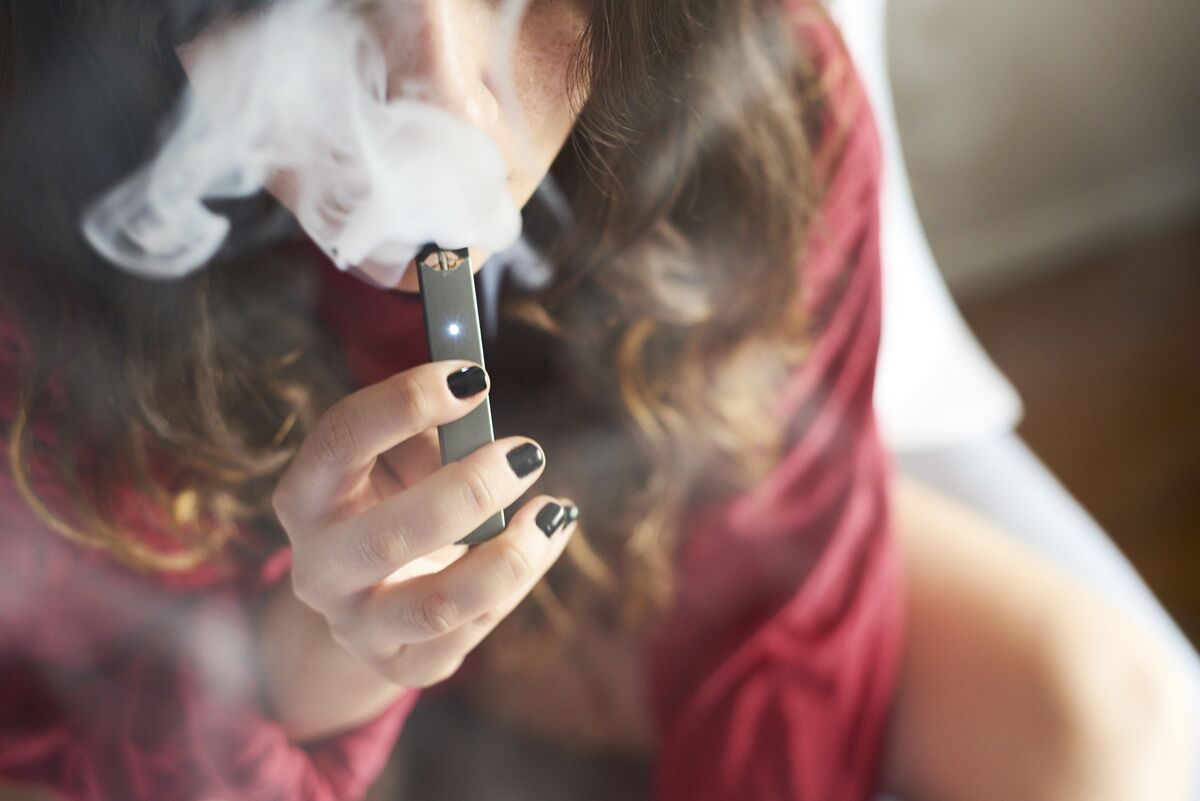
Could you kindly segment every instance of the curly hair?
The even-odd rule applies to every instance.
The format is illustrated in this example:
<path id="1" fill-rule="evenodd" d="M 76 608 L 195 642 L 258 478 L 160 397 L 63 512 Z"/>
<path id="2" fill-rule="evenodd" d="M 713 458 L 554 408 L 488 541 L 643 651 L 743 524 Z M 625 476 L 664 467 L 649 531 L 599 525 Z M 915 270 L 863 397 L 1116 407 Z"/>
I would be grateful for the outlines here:
<path id="1" fill-rule="evenodd" d="M 586 516 L 564 559 L 503 627 L 518 642 L 540 631 L 561 638 L 579 613 L 628 629 L 648 625 L 671 598 L 671 566 L 684 514 L 696 500 L 735 492 L 758 481 L 781 456 L 783 429 L 772 406 L 782 381 L 802 359 L 810 334 L 798 269 L 821 190 L 823 85 L 832 66 L 817 70 L 779 3 L 738 0 L 596 0 L 573 65 L 588 90 L 579 121 L 551 170 L 574 215 L 565 227 L 535 199 L 525 209 L 526 231 L 558 269 L 549 287 L 505 292 L 503 334 L 489 352 L 497 433 L 534 436 L 554 458 L 537 490 L 576 498 Z M 269 505 L 273 484 L 321 412 L 352 387 L 335 343 L 313 313 L 316 265 L 285 212 L 265 196 L 229 204 L 236 235 L 206 269 L 176 283 L 153 283 L 113 269 L 88 250 L 77 229 L 86 202 L 147 158 L 186 81 L 174 50 L 217 18 L 260 3 L 49 0 L 10 6 L 0 17 L 0 169 L 8 186 L 0 201 L 0 305 L 22 332 L 21 403 L 9 423 L 8 466 L 28 503 L 58 533 L 145 571 L 185 571 L 204 564 L 238 568 L 286 540 Z M 130 487 L 163 512 L 166 539 L 150 545 L 114 525 L 111 499 Z M 69 492 L 67 507 L 42 498 L 47 475 Z M 55 437 L 37 437 L 37 419 L 52 420 Z M 41 187 L 37 196 L 10 187 Z"/>

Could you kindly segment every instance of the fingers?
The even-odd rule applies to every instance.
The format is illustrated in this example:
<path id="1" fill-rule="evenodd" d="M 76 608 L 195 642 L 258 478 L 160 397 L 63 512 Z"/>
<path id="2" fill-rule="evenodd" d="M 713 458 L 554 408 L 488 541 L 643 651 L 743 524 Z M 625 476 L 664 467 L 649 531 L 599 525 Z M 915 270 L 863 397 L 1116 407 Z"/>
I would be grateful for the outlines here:
<path id="1" fill-rule="evenodd" d="M 419 366 L 351 394 L 334 405 L 321 417 L 312 433 L 305 439 L 277 488 L 274 499 L 276 511 L 287 529 L 289 522 L 320 520 L 335 512 L 346 495 L 360 483 L 378 456 L 426 430 L 461 418 L 478 405 L 488 393 L 487 377 L 478 366 L 466 361 L 442 361 Z M 465 398 L 456 397 L 451 387 L 452 382 L 464 392 L 483 384 L 483 388 Z"/>
<path id="2" fill-rule="evenodd" d="M 502 439 L 442 468 L 411 487 L 331 529 L 326 536 L 313 539 L 295 570 L 302 570 L 305 585 L 324 595 L 348 596 L 362 591 L 391 575 L 404 564 L 462 539 L 493 515 L 518 499 L 542 474 L 546 458 L 537 444 L 521 436 Z"/>
<path id="3" fill-rule="evenodd" d="M 436 428 L 430 428 L 406 440 L 390 450 L 380 455 L 379 459 L 388 465 L 403 487 L 409 487 L 435 472 L 442 467 L 440 442 Z"/>
<path id="4" fill-rule="evenodd" d="M 442 467 L 438 429 L 431 428 L 412 437 L 380 455 L 370 473 L 370 479 L 374 492 L 375 501 L 389 497 L 413 485 Z"/>
<path id="5" fill-rule="evenodd" d="M 358 612 L 366 636 L 377 643 L 421 643 L 438 639 L 483 617 L 483 624 L 494 626 L 540 579 L 561 553 L 568 538 L 560 533 L 569 523 L 565 507 L 549 496 L 541 496 L 522 507 L 501 536 L 476 547 L 437 574 L 421 576 L 399 584 L 379 586 L 360 601 Z"/>
<path id="6" fill-rule="evenodd" d="M 528 595 L 542 578 L 540 574 L 519 587 L 500 604 L 443 637 L 402 647 L 397 653 L 379 660 L 377 667 L 381 674 L 395 682 L 410 687 L 423 687 L 438 683 L 455 673 L 468 653 L 475 649 Z M 561 555 L 576 527 L 575 520 L 570 517 L 552 541 L 557 543 L 557 550 L 549 560 L 552 565 Z M 565 507 L 570 501 L 559 501 Z"/>

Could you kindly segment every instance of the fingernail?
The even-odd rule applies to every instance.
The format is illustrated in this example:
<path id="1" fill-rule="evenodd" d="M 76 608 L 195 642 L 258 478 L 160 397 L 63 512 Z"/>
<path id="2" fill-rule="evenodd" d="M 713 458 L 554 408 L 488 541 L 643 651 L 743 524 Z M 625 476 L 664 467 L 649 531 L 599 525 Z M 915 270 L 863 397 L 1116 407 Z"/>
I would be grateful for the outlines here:
<path id="1" fill-rule="evenodd" d="M 551 537 L 563 524 L 567 517 L 566 512 L 562 506 L 553 502 L 549 502 L 539 512 L 536 518 L 536 525 L 544 532 L 547 537 Z"/>
<path id="2" fill-rule="evenodd" d="M 472 397 L 487 388 L 487 377 L 485 371 L 477 366 L 470 366 L 456 371 L 450 374 L 447 380 L 450 390 L 455 397 L 462 399 Z"/>
<path id="3" fill-rule="evenodd" d="M 577 506 L 573 505 L 569 505 L 567 508 L 567 513 L 566 526 L 569 526 L 577 520 L 579 516 L 579 510 Z"/>
<path id="4" fill-rule="evenodd" d="M 511 468 L 519 478 L 524 478 L 536 470 L 544 464 L 544 455 L 539 446 L 533 443 L 526 443 L 508 452 L 507 459 Z"/>

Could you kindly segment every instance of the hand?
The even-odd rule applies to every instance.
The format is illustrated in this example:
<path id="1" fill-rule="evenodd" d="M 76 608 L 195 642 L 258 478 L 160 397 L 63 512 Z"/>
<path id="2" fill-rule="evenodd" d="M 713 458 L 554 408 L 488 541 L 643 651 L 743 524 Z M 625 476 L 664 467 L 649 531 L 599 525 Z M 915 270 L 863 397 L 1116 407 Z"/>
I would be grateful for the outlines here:
<path id="1" fill-rule="evenodd" d="M 467 654 L 523 599 L 563 551 L 578 512 L 569 502 L 541 495 L 520 508 L 501 535 L 471 549 L 454 544 L 518 497 L 540 476 L 546 460 L 537 444 L 520 436 L 500 440 L 443 467 L 435 427 L 459 419 L 482 402 L 490 388 L 481 368 L 468 362 L 445 361 L 419 366 L 344 398 L 328 410 L 299 449 L 272 496 L 275 510 L 293 545 L 292 583 L 295 597 L 324 616 L 337 643 L 394 684 L 420 688 L 446 679 L 458 669 Z M 467 398 L 457 398 L 450 388 L 474 377 L 479 391 Z"/>

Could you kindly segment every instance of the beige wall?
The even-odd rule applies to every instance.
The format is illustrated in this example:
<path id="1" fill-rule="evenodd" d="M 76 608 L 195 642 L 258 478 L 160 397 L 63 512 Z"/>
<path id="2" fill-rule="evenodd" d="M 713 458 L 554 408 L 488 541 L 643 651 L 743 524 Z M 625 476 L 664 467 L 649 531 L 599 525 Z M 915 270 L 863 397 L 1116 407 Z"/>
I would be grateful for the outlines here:
<path id="1" fill-rule="evenodd" d="M 891 0 L 889 23 L 891 70 L 900 130 L 919 208 L 933 248 L 954 287 L 977 292 L 1015 278 L 1030 270 L 1115 241 L 1148 226 L 1162 225 L 1200 211 L 1200 0 L 1061 0 L 1002 2 L 991 0 Z"/>

